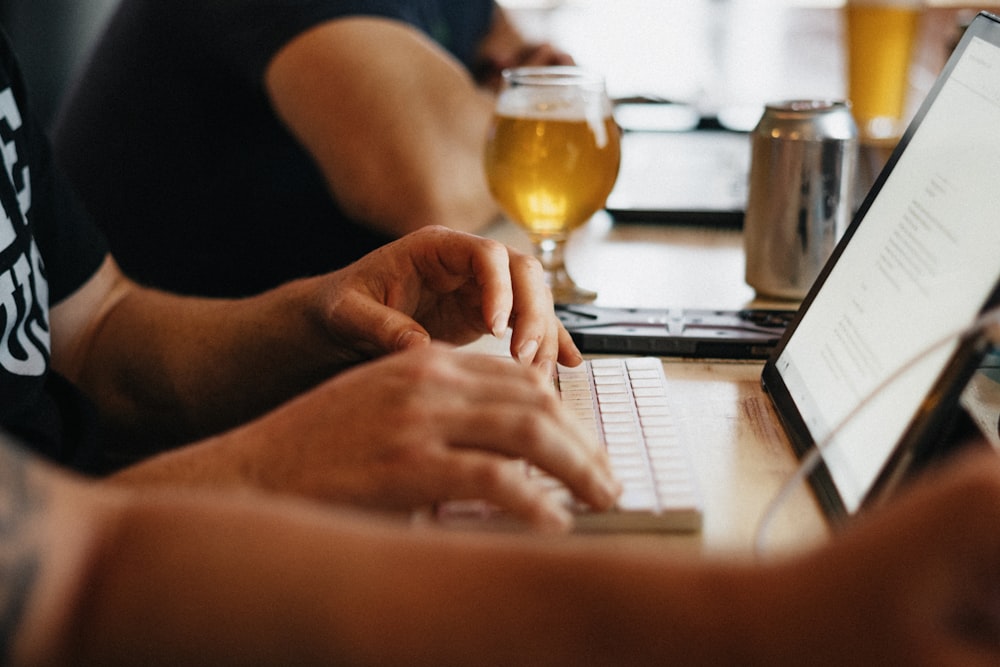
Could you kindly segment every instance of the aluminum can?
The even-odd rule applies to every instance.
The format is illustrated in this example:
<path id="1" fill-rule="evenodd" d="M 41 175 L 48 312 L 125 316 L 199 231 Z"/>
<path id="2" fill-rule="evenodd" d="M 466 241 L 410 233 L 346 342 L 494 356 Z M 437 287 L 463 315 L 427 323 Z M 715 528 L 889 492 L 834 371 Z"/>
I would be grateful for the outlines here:
<path id="1" fill-rule="evenodd" d="M 853 211 L 853 192 L 858 151 L 858 130 L 846 101 L 795 100 L 767 105 L 751 137 L 751 160 L 747 206 L 744 221 L 745 280 L 762 297 L 785 299 L 803 299 L 849 224 Z"/>

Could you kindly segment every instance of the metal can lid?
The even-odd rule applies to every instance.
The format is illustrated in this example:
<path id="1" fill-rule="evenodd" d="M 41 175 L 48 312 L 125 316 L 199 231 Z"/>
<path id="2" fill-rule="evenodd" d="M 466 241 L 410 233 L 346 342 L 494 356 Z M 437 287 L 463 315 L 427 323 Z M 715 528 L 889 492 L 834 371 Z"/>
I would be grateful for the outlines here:
<path id="1" fill-rule="evenodd" d="M 831 99 L 796 99 L 770 103 L 766 104 L 766 109 L 773 112 L 785 112 L 799 114 L 810 114 L 823 113 L 839 109 L 850 109 L 850 104 L 847 100 Z"/>
<path id="2" fill-rule="evenodd" d="M 797 99 L 768 103 L 755 131 L 775 138 L 780 137 L 790 140 L 814 141 L 821 140 L 851 140 L 857 137 L 857 128 L 850 110 L 850 104 L 847 100 L 833 99 Z"/>

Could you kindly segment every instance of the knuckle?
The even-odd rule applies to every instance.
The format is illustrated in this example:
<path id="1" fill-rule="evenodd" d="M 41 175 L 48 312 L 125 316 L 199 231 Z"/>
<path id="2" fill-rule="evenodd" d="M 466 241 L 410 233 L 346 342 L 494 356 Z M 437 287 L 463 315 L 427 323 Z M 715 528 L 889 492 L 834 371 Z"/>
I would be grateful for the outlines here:
<path id="1" fill-rule="evenodd" d="M 510 251 L 506 245 L 496 240 L 483 237 L 476 237 L 480 238 L 484 248 L 488 253 L 503 256 L 510 256 Z"/>
<path id="2" fill-rule="evenodd" d="M 454 232 L 452 230 L 440 224 L 429 224 L 431 225 L 426 225 L 416 230 L 413 234 L 422 237 L 439 237 L 446 236 Z"/>
<path id="3" fill-rule="evenodd" d="M 417 472 L 433 470 L 439 465 L 440 461 L 438 454 L 438 448 L 432 444 L 418 439 L 409 441 L 395 450 L 395 462 L 401 471 L 413 473 Z"/>
<path id="4" fill-rule="evenodd" d="M 481 489 L 485 493 L 490 494 L 506 486 L 509 476 L 508 470 L 503 461 L 497 460 L 482 461 L 472 472 L 473 481 L 477 488 Z"/>
<path id="5" fill-rule="evenodd" d="M 422 387 L 439 383 L 447 376 L 447 356 L 443 350 L 435 346 L 429 346 L 415 351 L 409 357 L 408 362 L 403 370 L 404 379 L 413 387 Z M 416 391 L 411 391 L 410 394 L 416 394 Z"/>
<path id="6" fill-rule="evenodd" d="M 559 398 L 554 391 L 550 391 L 546 389 L 539 391 L 540 395 L 536 402 L 540 409 L 546 413 L 551 415 L 560 414 L 566 409 Z"/>
<path id="7" fill-rule="evenodd" d="M 545 414 L 539 411 L 529 411 L 518 421 L 517 436 L 520 440 L 524 453 L 530 457 L 540 451 L 549 431 L 548 425 L 549 419 Z"/>
<path id="8" fill-rule="evenodd" d="M 509 262 L 514 270 L 530 275 L 535 275 L 540 277 L 544 275 L 542 264 L 535 256 L 518 253 L 511 253 Z"/>

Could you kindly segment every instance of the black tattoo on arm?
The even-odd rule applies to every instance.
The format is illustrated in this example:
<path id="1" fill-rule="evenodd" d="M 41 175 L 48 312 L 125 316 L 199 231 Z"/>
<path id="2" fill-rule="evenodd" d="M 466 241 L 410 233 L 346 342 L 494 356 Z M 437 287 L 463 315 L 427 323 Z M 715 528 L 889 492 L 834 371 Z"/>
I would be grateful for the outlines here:
<path id="1" fill-rule="evenodd" d="M 35 528 L 44 504 L 44 498 L 40 488 L 29 479 L 32 458 L 23 450 L 0 435 L 0 665 L 9 664 L 10 651 L 28 599 L 37 579 L 41 556 Z"/>

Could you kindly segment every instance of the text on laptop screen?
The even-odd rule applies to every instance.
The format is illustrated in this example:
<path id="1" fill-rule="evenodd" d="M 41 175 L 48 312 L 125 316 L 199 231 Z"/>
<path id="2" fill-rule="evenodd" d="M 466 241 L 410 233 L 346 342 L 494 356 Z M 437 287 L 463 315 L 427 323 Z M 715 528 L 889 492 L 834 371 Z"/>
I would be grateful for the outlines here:
<path id="1" fill-rule="evenodd" d="M 824 449 L 823 460 L 848 512 L 856 511 L 955 347 L 957 340 L 928 352 L 928 346 L 960 327 L 972 323 L 997 282 L 1000 263 L 1000 48 L 975 37 L 961 56 L 845 248 L 775 363 L 815 442 L 822 442 L 865 398 L 903 365 L 909 370 L 875 394 L 870 405 L 853 416 Z"/>

